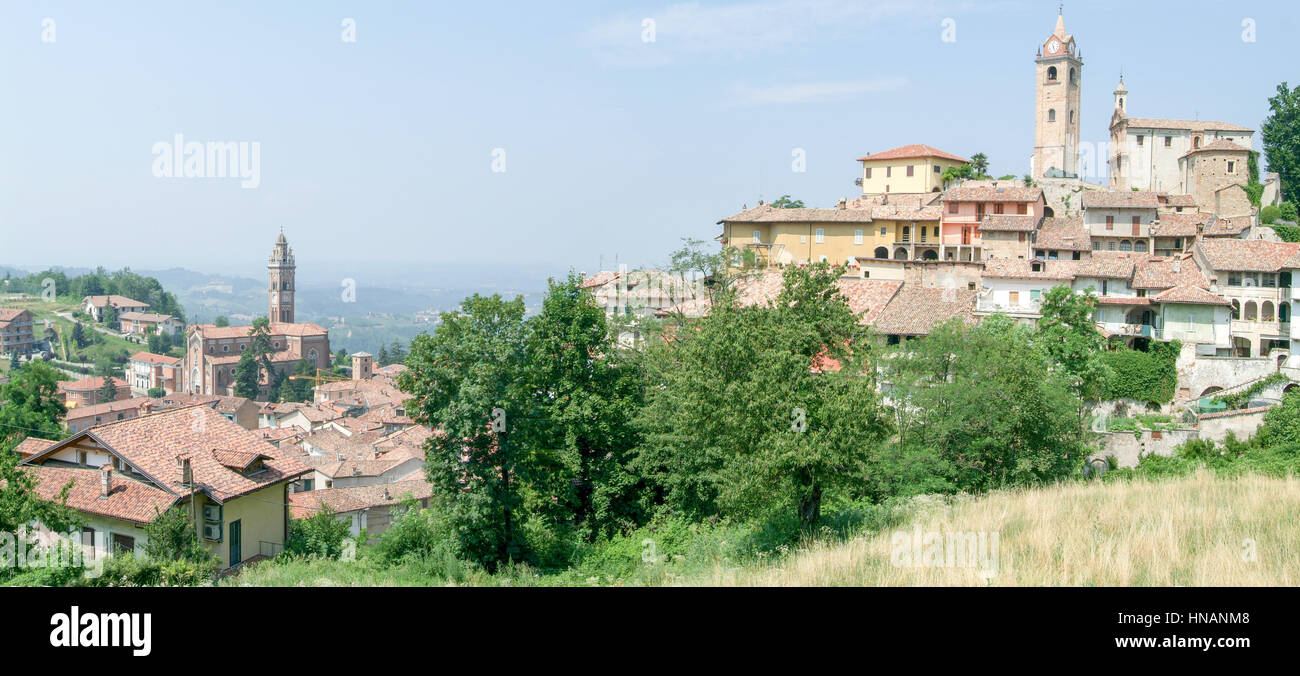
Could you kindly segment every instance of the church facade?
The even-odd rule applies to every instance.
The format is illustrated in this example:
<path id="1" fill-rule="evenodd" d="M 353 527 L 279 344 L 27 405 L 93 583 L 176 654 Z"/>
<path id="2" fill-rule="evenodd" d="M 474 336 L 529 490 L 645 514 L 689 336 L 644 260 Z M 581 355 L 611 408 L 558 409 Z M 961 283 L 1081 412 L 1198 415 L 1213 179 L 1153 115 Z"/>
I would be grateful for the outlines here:
<path id="1" fill-rule="evenodd" d="M 306 360 L 316 368 L 325 369 L 330 368 L 331 358 L 327 330 L 314 323 L 294 323 L 295 259 L 285 237 L 281 233 L 274 246 L 268 264 L 268 297 L 272 353 L 270 358 L 273 373 L 286 374 L 292 371 L 300 360 Z M 183 382 L 182 391 L 194 394 L 234 395 L 235 369 L 241 355 L 251 343 L 250 326 L 218 327 L 212 324 L 190 325 L 187 331 L 186 354 L 182 371 Z M 270 383 L 264 375 L 260 396 L 267 395 Z"/>

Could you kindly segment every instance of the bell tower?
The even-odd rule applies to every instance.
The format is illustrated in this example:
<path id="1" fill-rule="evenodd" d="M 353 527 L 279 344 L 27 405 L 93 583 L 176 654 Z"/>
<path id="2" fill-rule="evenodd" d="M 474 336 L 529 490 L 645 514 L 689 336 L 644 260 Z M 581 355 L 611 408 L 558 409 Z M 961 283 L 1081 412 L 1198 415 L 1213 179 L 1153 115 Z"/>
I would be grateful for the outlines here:
<path id="1" fill-rule="evenodd" d="M 1066 32 L 1063 16 L 1059 13 L 1055 28 L 1040 47 L 1036 56 L 1036 85 L 1035 144 L 1032 175 L 1036 178 L 1065 175 L 1077 177 L 1078 171 L 1082 62 L 1073 36 Z"/>
<path id="2" fill-rule="evenodd" d="M 282 231 L 275 244 L 268 263 L 269 289 L 269 311 L 268 318 L 271 323 L 294 323 L 294 289 L 296 265 L 293 253 Z"/>

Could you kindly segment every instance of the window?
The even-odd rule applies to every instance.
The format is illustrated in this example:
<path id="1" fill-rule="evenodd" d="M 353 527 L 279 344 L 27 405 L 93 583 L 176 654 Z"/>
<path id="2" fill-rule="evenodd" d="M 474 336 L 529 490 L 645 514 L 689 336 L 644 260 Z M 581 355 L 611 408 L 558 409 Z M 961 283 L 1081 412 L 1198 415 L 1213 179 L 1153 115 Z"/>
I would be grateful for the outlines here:
<path id="1" fill-rule="evenodd" d="M 1132 244 L 1130 240 L 1121 240 L 1119 247 L 1120 251 L 1132 251 Z"/>
<path id="2" fill-rule="evenodd" d="M 910 241 L 910 226 L 903 226 L 902 231 L 902 237 L 901 241 L 906 242 Z"/>
<path id="3" fill-rule="evenodd" d="M 854 234 L 854 245 L 861 245 L 863 242 L 863 229 L 855 229 Z"/>
<path id="4" fill-rule="evenodd" d="M 880 231 L 880 235 L 883 236 L 887 235 L 887 227 L 885 226 L 881 226 Z"/>
<path id="5" fill-rule="evenodd" d="M 886 177 L 892 177 L 892 167 L 888 166 L 886 168 Z"/>
<path id="6" fill-rule="evenodd" d="M 1023 243 L 1024 242 L 1026 241 L 1026 233 L 1024 232 L 1020 232 L 1018 233 L 1019 237 L 1019 241 Z"/>
<path id="7" fill-rule="evenodd" d="M 934 236 L 937 238 L 940 234 L 940 230 L 939 226 L 934 226 L 933 231 Z"/>
<path id="8" fill-rule="evenodd" d="M 223 345 L 222 348 L 223 348 L 223 352 L 228 352 L 229 350 L 229 345 Z"/>
<path id="9" fill-rule="evenodd" d="M 1040 298 L 1041 290 L 1037 289 L 1032 289 L 1034 290 L 1030 290 L 1030 298 L 1031 302 L 1038 302 Z"/>
<path id="10" fill-rule="evenodd" d="M 906 165 L 906 176 L 910 177 L 914 177 L 914 165 Z"/>
<path id="11" fill-rule="evenodd" d="M 90 560 L 94 560 L 96 555 L 95 546 L 95 532 L 93 528 L 89 527 L 83 527 L 81 531 L 81 544 L 87 549 L 86 557 Z"/>
<path id="12" fill-rule="evenodd" d="M 1035 253 L 1035 258 L 1040 259 L 1045 259 L 1046 255 L 1046 252 L 1042 250 L 1036 250 Z"/>
<path id="13" fill-rule="evenodd" d="M 1027 203 L 1019 203 L 1017 206 L 1017 214 L 1022 215 L 1027 215 Z"/>
<path id="14" fill-rule="evenodd" d="M 1047 72 L 1047 81 L 1057 81 L 1057 70 L 1055 66 L 1050 66 Z"/>
<path id="15" fill-rule="evenodd" d="M 1276 283 L 1276 277 L 1272 274 L 1262 274 L 1261 277 L 1261 286 L 1268 288 L 1275 288 L 1277 284 Z"/>
<path id="16" fill-rule="evenodd" d="M 1004 214 L 1004 204 L 1000 203 L 996 203 L 994 206 L 994 214 Z"/>
<path id="17" fill-rule="evenodd" d="M 950 214 L 954 214 L 958 213 L 958 204 L 955 202 L 949 202 L 949 207 L 948 211 Z"/>
<path id="18" fill-rule="evenodd" d="M 1147 245 L 1146 240 L 1135 240 L 1134 245 L 1134 251 L 1139 252 L 1147 252 Z"/>
<path id="19" fill-rule="evenodd" d="M 1201 142 L 1201 138 L 1198 136 L 1193 138 L 1193 148 L 1195 149 L 1199 149 L 1200 147 Z"/>
<path id="20" fill-rule="evenodd" d="M 1102 242 L 1099 240 L 1092 240 L 1092 248 L 1094 251 L 1102 249 Z"/>
<path id="21" fill-rule="evenodd" d="M 1114 216 L 1108 215 L 1106 218 L 1106 230 L 1114 230 Z"/>
<path id="22" fill-rule="evenodd" d="M 1072 252 L 1072 260 L 1081 260 L 1081 252 L 1077 251 L 1073 251 L 1075 252 Z"/>
<path id="23" fill-rule="evenodd" d="M 752 239 L 753 243 L 761 243 L 761 230 L 753 230 L 752 233 Z"/>
<path id="24" fill-rule="evenodd" d="M 1235 172 L 1235 161 L 1227 161 L 1227 173 L 1231 174 Z"/>
<path id="25" fill-rule="evenodd" d="M 866 167 L 864 171 L 865 171 L 865 178 L 867 179 L 871 179 L 872 177 L 872 168 L 868 167 Z"/>
<path id="26" fill-rule="evenodd" d="M 1009 299 L 1009 304 L 1014 306 L 1015 305 L 1019 305 L 1019 291 L 1010 291 L 1008 295 Z"/>
<path id="27" fill-rule="evenodd" d="M 937 165 L 933 165 L 933 173 L 941 173 L 941 168 L 940 166 L 936 164 Z"/>
<path id="28" fill-rule="evenodd" d="M 1171 147 L 1172 145 L 1172 137 L 1170 136 L 1165 136 L 1164 139 L 1164 147 Z"/>
<path id="29" fill-rule="evenodd" d="M 1054 250 L 1049 252 L 1048 258 L 1051 260 L 1059 260 L 1059 251 Z"/>
<path id="30" fill-rule="evenodd" d="M 1136 138 L 1136 143 L 1138 147 L 1140 147 L 1144 146 L 1144 135 L 1137 135 Z"/>
<path id="31" fill-rule="evenodd" d="M 1056 118 L 1056 114 L 1055 109 L 1049 109 L 1048 113 L 1048 122 L 1055 122 Z"/>
<path id="32" fill-rule="evenodd" d="M 824 243 L 825 240 L 824 235 L 824 228 L 815 228 L 815 239 L 816 243 Z"/>
<path id="33" fill-rule="evenodd" d="M 1229 272 L 1228 277 L 1228 286 L 1242 286 L 1242 274 L 1234 272 Z"/>
<path id="34" fill-rule="evenodd" d="M 1115 251 L 1117 247 L 1117 243 L 1114 241 L 1111 241 L 1107 242 L 1107 250 L 1111 251 Z"/>

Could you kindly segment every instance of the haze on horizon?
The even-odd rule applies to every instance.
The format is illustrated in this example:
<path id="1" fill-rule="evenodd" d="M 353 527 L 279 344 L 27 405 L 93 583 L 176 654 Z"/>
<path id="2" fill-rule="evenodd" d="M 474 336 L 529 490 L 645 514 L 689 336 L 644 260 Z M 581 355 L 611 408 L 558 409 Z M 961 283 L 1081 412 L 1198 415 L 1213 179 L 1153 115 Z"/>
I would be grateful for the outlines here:
<path id="1" fill-rule="evenodd" d="M 493 275 L 536 269 L 543 277 L 565 271 L 663 264 L 684 237 L 711 239 L 719 218 L 785 193 L 818 207 L 855 194 L 858 155 L 909 143 L 925 143 L 963 156 L 986 152 L 994 175 L 1026 173 L 1033 142 L 1033 53 L 1055 22 L 1058 4 L 1025 0 L 881 2 L 763 0 L 689 4 L 576 2 L 557 7 L 467 2 L 452 12 L 419 2 L 376 7 L 335 1 L 295 7 L 245 1 L 198 8 L 167 3 L 9 2 L 0 23 L 0 86 L 10 97 L 0 135 L 0 265 L 167 269 L 259 276 L 275 236 L 283 226 L 306 278 L 369 270 L 482 267 Z M 1177 13 L 1135 2 L 1066 3 L 1064 15 L 1083 55 L 1083 141 L 1105 142 L 1113 88 L 1123 70 L 1133 116 L 1220 119 L 1258 129 L 1276 85 L 1287 78 L 1297 19 L 1284 2 L 1186 2 Z M 199 142 L 257 142 L 261 150 L 257 188 L 240 188 L 240 178 L 157 178 L 153 147 L 177 135 Z M 945 18 L 955 22 L 956 42 L 941 41 Z M 1242 21 L 1256 24 L 1256 42 L 1242 41 Z M 792 171 L 793 151 L 805 152 L 806 172 Z M 354 20 L 356 42 L 343 40 L 344 19 Z M 53 19 L 55 41 L 42 42 L 44 20 Z M 655 19 L 654 41 L 645 41 L 645 18 Z M 1179 41 L 1152 39 L 1153 27 Z"/>

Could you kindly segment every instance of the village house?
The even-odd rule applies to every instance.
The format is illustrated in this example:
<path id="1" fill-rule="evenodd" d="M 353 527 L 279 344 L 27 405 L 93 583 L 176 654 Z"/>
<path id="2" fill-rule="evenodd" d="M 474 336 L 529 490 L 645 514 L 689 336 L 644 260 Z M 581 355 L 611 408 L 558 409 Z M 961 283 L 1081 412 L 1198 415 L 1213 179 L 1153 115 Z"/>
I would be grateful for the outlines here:
<path id="1" fill-rule="evenodd" d="M 179 374 L 182 359 L 143 351 L 131 356 L 127 373 L 133 394 L 144 394 L 152 388 L 162 388 L 167 395 L 176 392 L 179 380 Z"/>
<path id="2" fill-rule="evenodd" d="M 103 322 L 105 309 L 111 306 L 119 317 L 124 313 L 145 313 L 152 307 L 147 303 L 117 295 L 98 295 L 96 296 L 88 296 L 83 299 L 82 305 L 83 311 L 97 322 Z"/>
<path id="3" fill-rule="evenodd" d="M 399 512 L 405 505 L 410 504 L 417 508 L 427 508 L 432 494 L 432 486 L 424 478 L 413 478 L 391 483 L 320 489 L 290 494 L 289 499 L 293 519 L 308 519 L 327 508 L 341 521 L 348 522 L 350 535 L 357 538 L 363 530 L 373 537 L 383 533 L 391 525 L 395 511 Z"/>
<path id="4" fill-rule="evenodd" d="M 963 186 L 950 189 L 943 195 L 942 242 L 940 257 L 946 260 L 983 260 L 991 258 L 1029 258 L 1033 236 L 1044 214 L 1045 203 L 1042 189 L 1023 187 L 1015 184 L 1000 186 L 995 182 L 990 185 Z"/>
<path id="5" fill-rule="evenodd" d="M 244 397 L 216 395 L 199 395 L 184 393 L 171 393 L 162 397 L 153 399 L 153 409 L 159 411 L 200 404 L 207 406 L 223 417 L 245 429 L 254 430 L 258 428 L 258 417 L 260 406 L 255 402 Z"/>
<path id="6" fill-rule="evenodd" d="M 1180 190 L 1191 195 L 1200 210 L 1222 217 L 1250 216 L 1253 208 L 1246 190 L 1250 149 L 1226 139 L 1219 139 L 1188 151 L 1179 158 Z"/>
<path id="7" fill-rule="evenodd" d="M 104 377 L 88 377 L 75 381 L 60 381 L 57 386 L 67 408 L 92 405 L 107 402 L 100 396 L 106 382 Z M 110 378 L 116 389 L 116 393 L 112 401 L 126 399 L 131 396 L 131 389 L 129 383 L 117 378 Z"/>
<path id="8" fill-rule="evenodd" d="M 1147 253 L 1151 251 L 1151 225 L 1157 218 L 1158 196 L 1154 191 L 1088 191 L 1083 194 L 1084 221 L 1089 233 L 1094 251 L 1111 251 Z"/>
<path id="9" fill-rule="evenodd" d="M 34 330 L 33 316 L 28 310 L 16 308 L 0 308 L 0 353 L 13 354 L 27 354 L 36 350 L 37 340 Z"/>
<path id="10" fill-rule="evenodd" d="M 944 188 L 942 177 L 945 170 L 967 164 L 971 160 L 922 144 L 911 144 L 859 157 L 858 161 L 862 164 L 862 175 L 859 181 L 864 197 L 894 193 L 923 193 L 938 192 Z"/>
<path id="11" fill-rule="evenodd" d="M 170 315 L 142 312 L 123 312 L 119 316 L 120 329 L 122 333 L 130 335 L 146 335 L 152 329 L 153 333 L 161 335 L 170 335 L 182 330 L 183 326 L 182 322 Z"/>
<path id="12" fill-rule="evenodd" d="M 73 432 L 79 432 L 103 424 L 134 418 L 150 412 L 152 404 L 147 397 L 132 398 L 84 406 L 69 408 L 64 417 L 64 424 Z"/>
<path id="13" fill-rule="evenodd" d="M 1091 237 L 1080 215 L 1070 217 L 1045 217 L 1040 224 L 1031 247 L 1035 258 L 1042 260 L 1079 260 L 1090 257 L 1092 248 Z"/>
<path id="14" fill-rule="evenodd" d="M 39 479 L 37 492 L 43 499 L 55 500 L 65 485 L 72 484 L 66 502 L 84 522 L 77 544 L 92 550 L 92 557 L 120 550 L 142 554 L 148 539 L 144 527 L 172 507 L 180 507 L 189 514 L 204 546 L 220 561 L 221 568 L 230 568 L 253 559 L 272 557 L 281 552 L 288 535 L 290 484 L 310 470 L 291 456 L 204 406 L 197 405 L 101 425 L 75 434 L 25 458 L 19 467 Z M 39 536 L 47 545 L 66 534 L 49 533 L 42 526 Z"/>
<path id="15" fill-rule="evenodd" d="M 1273 356 L 1275 352 L 1290 352 L 1292 303 L 1296 296 L 1292 289 L 1293 271 L 1300 266 L 1300 244 L 1284 242 L 1222 238 L 1203 238 L 1192 247 L 1195 259 L 1208 277 L 1213 289 L 1229 300 L 1231 311 L 1231 331 L 1237 355 L 1248 357 Z"/>

